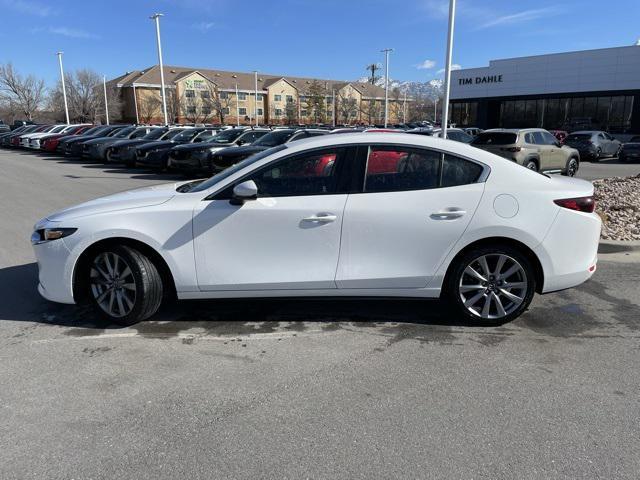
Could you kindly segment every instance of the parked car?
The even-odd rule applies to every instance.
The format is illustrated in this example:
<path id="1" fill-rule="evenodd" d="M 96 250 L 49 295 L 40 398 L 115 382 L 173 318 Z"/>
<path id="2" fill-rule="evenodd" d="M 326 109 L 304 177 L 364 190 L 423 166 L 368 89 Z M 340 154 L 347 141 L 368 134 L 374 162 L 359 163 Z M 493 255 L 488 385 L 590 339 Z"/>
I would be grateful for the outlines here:
<path id="1" fill-rule="evenodd" d="M 32 125 L 34 125 L 34 122 L 27 120 L 14 120 L 14 121 L 11 126 L 11 130 L 15 130 L 21 127 Z"/>
<path id="2" fill-rule="evenodd" d="M 564 143 L 578 150 L 582 159 L 590 159 L 597 162 L 602 158 L 608 156 L 613 157 L 618 156 L 622 149 L 622 143 L 604 131 L 594 130 L 586 130 L 584 131 L 577 131 L 572 133 L 567 136 Z"/>
<path id="3" fill-rule="evenodd" d="M 96 161 L 104 161 L 106 158 L 106 152 L 108 147 L 121 140 L 128 139 L 134 139 L 141 138 L 148 134 L 154 129 L 159 128 L 160 127 L 142 126 L 130 126 L 120 130 L 111 137 L 97 138 L 83 142 L 82 149 L 82 157 L 88 159 Z"/>
<path id="4" fill-rule="evenodd" d="M 640 161 L 640 136 L 634 136 L 627 142 L 623 144 L 622 149 L 619 155 L 619 160 L 622 162 L 636 162 Z"/>
<path id="5" fill-rule="evenodd" d="M 11 130 L 10 126 L 5 124 L 1 121 L 0 122 L 0 134 L 10 132 Z"/>
<path id="6" fill-rule="evenodd" d="M 101 136 L 101 132 L 105 131 L 105 129 L 109 127 L 105 125 L 95 126 L 83 131 L 80 135 L 70 136 L 59 139 L 56 147 L 55 152 L 59 154 L 64 155 L 64 151 L 68 142 L 73 142 L 78 141 L 87 140 Z"/>
<path id="7" fill-rule="evenodd" d="M 135 152 L 135 159 L 134 166 L 157 168 L 163 170 L 167 168 L 169 155 L 170 150 L 176 146 L 186 144 L 196 144 L 198 145 L 205 144 L 216 136 L 217 132 L 209 127 L 197 127 L 181 133 L 169 140 L 147 144 L 143 144 L 136 147 Z"/>
<path id="8" fill-rule="evenodd" d="M 447 139 L 452 140 L 459 142 L 465 143 L 469 143 L 475 138 L 463 130 L 459 128 L 447 128 Z M 432 135 L 438 137 L 442 137 L 442 128 L 434 128 L 432 131 Z"/>
<path id="9" fill-rule="evenodd" d="M 24 134 L 19 137 L 19 146 L 22 148 L 29 148 L 31 138 L 37 138 L 48 133 L 57 133 L 63 130 L 67 125 L 64 124 L 60 125 L 49 125 L 45 128 L 37 131 L 33 133 Z"/>
<path id="10" fill-rule="evenodd" d="M 508 322 L 526 311 L 535 293 L 546 293 L 573 287 L 589 279 L 595 270 L 602 221 L 594 211 L 594 187 L 589 181 L 540 175 L 469 145 L 416 135 L 359 133 L 324 136 L 267 149 L 204 181 L 165 184 L 119 193 L 51 214 L 36 223 L 32 240 L 39 270 L 39 292 L 48 300 L 70 304 L 87 302 L 112 322 L 130 324 L 153 316 L 163 299 L 175 294 L 180 299 L 292 296 L 381 296 L 443 298 L 459 318 L 485 325 Z M 368 169 L 370 156 L 379 151 L 396 153 L 400 160 L 395 171 L 377 174 Z"/>
<path id="11" fill-rule="evenodd" d="M 38 133 L 31 134 L 26 136 L 28 139 L 28 144 L 24 145 L 28 148 L 37 150 L 41 148 L 40 147 L 41 141 L 51 135 L 58 134 L 63 134 L 75 128 L 75 125 L 69 125 L 65 124 L 63 125 L 59 125 L 52 129 L 49 129 L 42 132 Z"/>
<path id="12" fill-rule="evenodd" d="M 476 147 L 503 157 L 536 172 L 560 173 L 564 175 L 573 176 L 577 173 L 580 163 L 580 154 L 576 149 L 561 144 L 551 133 L 542 129 L 534 128 L 530 129 L 493 129 L 487 130 L 477 136 L 470 144 Z"/>
<path id="13" fill-rule="evenodd" d="M 51 153 L 55 152 L 58 146 L 59 142 L 63 139 L 67 137 L 73 136 L 77 136 L 88 132 L 93 128 L 97 128 L 90 125 L 78 125 L 64 132 L 65 133 L 50 134 L 40 139 L 40 147 L 41 151 Z"/>
<path id="14" fill-rule="evenodd" d="M 10 145 L 13 148 L 19 148 L 21 145 L 21 140 L 24 135 L 28 134 L 41 132 L 46 131 L 51 128 L 51 125 L 35 125 L 33 130 L 29 129 L 20 134 L 11 136 Z"/>
<path id="15" fill-rule="evenodd" d="M 565 140 L 568 135 L 568 132 L 563 130 L 549 130 L 549 131 L 560 143 L 564 143 Z"/>
<path id="16" fill-rule="evenodd" d="M 20 135 L 36 131 L 36 130 L 42 126 L 38 125 L 28 125 L 26 126 L 19 127 L 12 131 L 8 134 L 2 135 L 1 140 L 1 145 L 4 147 L 10 147 L 14 146 L 13 143 L 14 139 L 20 138 Z"/>
<path id="17" fill-rule="evenodd" d="M 90 136 L 84 136 L 84 138 L 79 137 L 74 140 L 69 140 L 65 141 L 64 154 L 66 157 L 77 158 L 81 158 L 83 152 L 84 142 L 98 138 L 114 137 L 120 130 L 130 127 L 127 125 L 108 125 L 103 127 L 103 129 Z"/>
<path id="18" fill-rule="evenodd" d="M 239 147 L 243 145 L 248 145 L 270 132 L 270 130 L 263 128 L 252 129 L 242 128 L 237 128 L 221 132 L 206 143 L 201 143 L 197 145 L 186 145 L 172 148 L 168 153 L 167 165 L 170 169 L 189 174 L 200 172 L 206 172 L 210 170 L 210 159 L 212 154 L 227 147 Z"/>
<path id="19" fill-rule="evenodd" d="M 328 134 L 327 130 L 303 129 L 280 129 L 268 133 L 249 145 L 244 145 L 239 147 L 225 148 L 211 154 L 207 163 L 202 170 L 212 174 L 223 170 L 245 159 L 252 155 L 283 144 L 287 144 L 295 141 Z"/>
<path id="20" fill-rule="evenodd" d="M 189 130 L 193 127 L 160 127 L 153 130 L 143 137 L 135 139 L 120 140 L 111 145 L 106 149 L 105 156 L 106 163 L 123 164 L 128 167 L 133 167 L 135 163 L 136 148 L 141 145 L 156 142 L 161 142 L 169 140 L 178 135 L 186 130 Z"/>
<path id="21" fill-rule="evenodd" d="M 23 131 L 28 127 L 25 126 L 21 126 L 23 127 L 20 127 L 15 130 L 9 130 L 1 132 L 0 133 L 0 147 L 2 144 L 2 139 L 14 134 L 18 134 Z"/>

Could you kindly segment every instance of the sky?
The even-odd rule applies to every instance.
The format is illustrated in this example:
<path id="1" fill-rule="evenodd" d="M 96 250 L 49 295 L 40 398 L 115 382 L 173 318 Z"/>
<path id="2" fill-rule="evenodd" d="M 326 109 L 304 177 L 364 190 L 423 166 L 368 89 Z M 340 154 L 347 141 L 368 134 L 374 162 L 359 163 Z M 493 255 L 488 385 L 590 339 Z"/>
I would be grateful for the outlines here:
<path id="1" fill-rule="evenodd" d="M 109 0 L 0 0 L 0 63 L 11 63 L 23 74 L 33 73 L 53 86 L 59 75 L 56 52 L 63 51 L 65 70 L 88 68 L 112 78 L 131 70 L 142 69 L 157 63 L 157 55 L 154 24 L 149 15 L 160 11 L 164 65 L 173 65 L 324 78 L 353 80 L 367 75 L 366 65 L 384 60 L 382 48 L 393 48 L 390 58 L 390 78 L 405 81 L 426 81 L 443 76 L 447 29 L 448 0 Z M 453 64 L 462 68 L 484 66 L 493 59 L 635 44 L 640 37 L 640 0 L 570 0 L 457 0 Z"/>

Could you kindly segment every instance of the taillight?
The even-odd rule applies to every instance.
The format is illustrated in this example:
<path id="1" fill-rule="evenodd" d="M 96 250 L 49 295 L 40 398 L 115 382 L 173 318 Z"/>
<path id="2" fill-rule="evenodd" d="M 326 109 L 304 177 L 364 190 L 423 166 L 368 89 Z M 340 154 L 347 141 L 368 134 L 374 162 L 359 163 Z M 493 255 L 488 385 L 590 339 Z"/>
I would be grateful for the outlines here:
<path id="1" fill-rule="evenodd" d="M 564 208 L 588 213 L 592 213 L 595 209 L 595 201 L 593 196 L 586 196 L 588 197 L 583 197 L 563 199 L 554 200 L 554 203 Z"/>
<path id="2" fill-rule="evenodd" d="M 508 152 L 515 153 L 521 151 L 521 147 L 508 147 L 504 148 L 501 148 L 502 151 L 506 151 Z"/>

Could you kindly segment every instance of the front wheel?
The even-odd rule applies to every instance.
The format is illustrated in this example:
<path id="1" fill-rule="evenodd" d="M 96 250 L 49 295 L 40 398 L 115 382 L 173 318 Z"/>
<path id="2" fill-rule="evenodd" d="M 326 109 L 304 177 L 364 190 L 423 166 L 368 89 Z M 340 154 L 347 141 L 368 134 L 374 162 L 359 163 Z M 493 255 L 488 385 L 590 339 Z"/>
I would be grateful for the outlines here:
<path id="1" fill-rule="evenodd" d="M 97 312 L 112 322 L 121 325 L 130 325 L 147 318 L 154 314 L 160 306 L 163 294 L 163 286 L 161 277 L 156 267 L 150 259 L 135 249 L 125 246 L 113 246 L 105 249 L 95 254 L 90 261 L 86 274 L 89 287 L 89 297 L 93 306 Z"/>
<path id="2" fill-rule="evenodd" d="M 530 160 L 526 162 L 525 165 L 526 168 L 537 172 L 538 171 L 538 167 L 536 162 L 534 160 Z"/>
<path id="3" fill-rule="evenodd" d="M 503 324 L 516 318 L 524 312 L 531 302 L 535 291 L 535 277 L 533 268 L 527 257 L 516 249 L 506 245 L 491 247 L 481 247 L 470 250 L 454 260 L 445 283 L 445 296 L 457 313 L 472 323 L 487 325 Z"/>

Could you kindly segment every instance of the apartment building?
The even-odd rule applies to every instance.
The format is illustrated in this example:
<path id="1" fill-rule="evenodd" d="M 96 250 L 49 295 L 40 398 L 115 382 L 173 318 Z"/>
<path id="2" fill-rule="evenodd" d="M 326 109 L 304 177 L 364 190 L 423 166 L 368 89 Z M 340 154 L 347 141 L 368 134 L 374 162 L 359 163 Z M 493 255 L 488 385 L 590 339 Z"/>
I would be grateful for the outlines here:
<path id="1" fill-rule="evenodd" d="M 374 124 L 384 122 L 384 88 L 366 83 L 261 74 L 171 66 L 164 66 L 164 79 L 169 123 L 194 123 L 255 124 L 257 119 L 259 124 L 332 124 L 335 115 L 336 124 Z M 108 82 L 109 86 L 118 90 L 122 106 L 121 121 L 141 123 L 163 123 L 161 92 L 161 79 L 159 66 L 155 65 L 147 69 L 129 72 Z M 404 105 L 390 95 L 389 119 L 391 123 L 401 122 Z"/>

